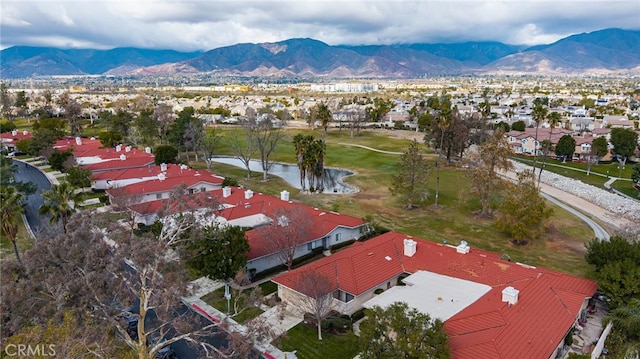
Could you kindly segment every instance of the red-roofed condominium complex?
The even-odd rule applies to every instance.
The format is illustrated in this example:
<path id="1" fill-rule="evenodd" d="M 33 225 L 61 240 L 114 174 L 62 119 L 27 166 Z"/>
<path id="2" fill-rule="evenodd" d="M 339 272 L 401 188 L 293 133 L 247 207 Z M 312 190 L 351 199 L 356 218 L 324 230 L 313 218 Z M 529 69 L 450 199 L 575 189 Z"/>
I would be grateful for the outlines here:
<path id="1" fill-rule="evenodd" d="M 498 254 L 470 248 L 465 241 L 457 246 L 438 244 L 393 232 L 389 232 L 364 242 L 358 242 L 332 255 L 274 278 L 278 286 L 278 296 L 287 304 L 299 303 L 302 295 L 301 273 L 312 271 L 323 274 L 333 285 L 333 309 L 343 314 L 351 314 L 360 309 L 378 305 L 384 308 L 394 302 L 401 301 L 420 311 L 445 322 L 445 328 L 450 338 L 450 347 L 455 359 L 502 358 L 555 358 L 567 334 L 577 322 L 597 288 L 596 282 L 549 270 L 503 260 Z M 377 296 L 374 292 L 380 289 L 385 291 Z M 395 285 L 400 281 L 405 285 Z"/>

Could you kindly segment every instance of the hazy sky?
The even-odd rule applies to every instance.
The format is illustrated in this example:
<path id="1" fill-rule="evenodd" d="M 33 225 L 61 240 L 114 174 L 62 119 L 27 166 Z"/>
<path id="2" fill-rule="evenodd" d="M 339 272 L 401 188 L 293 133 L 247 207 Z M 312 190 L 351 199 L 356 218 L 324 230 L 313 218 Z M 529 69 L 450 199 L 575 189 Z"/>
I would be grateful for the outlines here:
<path id="1" fill-rule="evenodd" d="M 46 46 L 70 48 L 96 48 L 105 49 L 124 46 L 159 49 L 173 49 L 182 51 L 205 50 L 240 43 L 274 42 L 296 37 L 314 38 L 332 45 L 388 44 L 397 43 L 474 41 L 493 40 L 511 44 L 533 44 L 550 43 L 568 35 L 613 27 L 640 30 L 640 0 L 554 0 L 527 0 L 475 1 L 469 0 L 411 1 L 399 0 L 335 1 L 315 0 L 285 1 L 149 0 L 85 0 L 65 1 L 43 0 L 3 0 L 0 4 L 0 46 L 4 48 L 15 45 Z"/>

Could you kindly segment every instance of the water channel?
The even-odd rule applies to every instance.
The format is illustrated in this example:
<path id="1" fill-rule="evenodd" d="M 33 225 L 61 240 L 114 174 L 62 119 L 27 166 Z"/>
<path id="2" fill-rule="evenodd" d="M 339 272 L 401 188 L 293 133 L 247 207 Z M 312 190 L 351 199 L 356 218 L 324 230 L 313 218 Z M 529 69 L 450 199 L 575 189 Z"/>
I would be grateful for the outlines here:
<path id="1" fill-rule="evenodd" d="M 358 192 L 356 188 L 343 182 L 344 178 L 354 173 L 352 172 L 340 169 L 325 168 L 323 181 L 324 185 L 324 189 L 323 193 L 353 193 Z M 277 176 L 283 179 L 294 188 L 301 189 L 300 178 L 300 173 L 297 165 L 278 163 L 273 163 L 269 171 L 269 175 Z M 236 167 L 245 168 L 244 164 L 240 159 L 232 157 L 214 157 L 213 162 L 221 163 L 231 165 Z M 263 173 L 260 161 L 256 160 L 251 160 L 249 164 L 251 171 Z"/>

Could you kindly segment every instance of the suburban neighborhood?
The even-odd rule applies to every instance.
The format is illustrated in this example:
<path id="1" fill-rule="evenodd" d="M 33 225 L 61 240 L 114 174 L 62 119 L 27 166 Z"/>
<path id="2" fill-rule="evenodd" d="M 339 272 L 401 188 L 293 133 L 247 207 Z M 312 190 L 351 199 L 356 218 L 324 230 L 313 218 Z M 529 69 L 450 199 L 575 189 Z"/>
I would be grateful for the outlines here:
<path id="1" fill-rule="evenodd" d="M 1 257 L 4 269 L 10 261 L 24 262 L 29 271 L 43 271 L 28 252 L 61 237 L 105 247 L 100 259 L 125 268 L 112 277 L 86 276 L 108 289 L 116 277 L 130 285 L 128 294 L 90 304 L 113 324 L 112 334 L 91 350 L 117 347 L 121 357 L 183 357 L 180 341 L 191 343 L 193 357 L 375 357 L 403 335 L 411 339 L 412 322 L 371 336 L 366 325 L 399 302 L 428 319 L 429 328 L 443 332 L 447 339 L 421 348 L 414 340 L 404 343 L 409 349 L 435 351 L 434 358 L 606 358 L 624 334 L 611 318 L 640 294 L 629 282 L 638 274 L 621 269 L 639 258 L 604 254 L 615 244 L 631 257 L 638 252 L 640 217 L 640 89 L 617 79 L 553 81 L 488 77 L 484 78 L 442 78 L 419 81 L 360 81 L 317 84 L 132 87 L 97 90 L 87 86 L 29 88 L 4 86 L 2 116 L 3 187 L 23 180 L 3 178 L 33 168 L 52 184 L 42 192 L 45 203 L 35 210 L 21 204 L 3 211 L 3 223 L 12 223 L 15 232 L 2 230 L 10 250 Z M 148 320 L 146 311 L 171 291 L 171 308 L 183 306 L 206 323 L 187 331 L 170 316 L 172 329 L 165 332 L 160 305 Z M 17 300 L 2 303 L 10 313 L 2 324 L 15 326 L 2 335 L 10 343 L 29 334 Z M 324 171 L 336 167 L 354 174 L 337 180 L 358 190 L 344 194 L 323 189 Z M 573 188 L 553 197 L 574 209 L 566 210 L 539 199 L 566 183 Z M 330 347 L 335 339 L 343 354 L 305 354 L 305 346 Z M 272 162 L 290 166 L 292 179 L 280 179 L 268 173 Z M 199 344 L 196 333 L 205 330 L 226 344 Z M 31 209 L 50 224 L 34 228 L 27 218 Z M 261 161 L 263 175 L 249 169 L 249 160 Z M 218 157 L 236 159 L 238 166 L 216 163 Z M 593 225 L 603 228 L 607 238 L 594 234 Z M 173 283 L 154 288 L 164 275 Z M 3 205 L 16 193 L 3 190 Z M 67 185 L 67 197 L 51 201 Z M 4 283 L 3 296 L 17 290 Z M 615 267 L 624 279 L 613 279 Z M 78 310 L 71 301 L 61 307 Z M 295 341 L 299 331 L 311 334 Z M 606 266 L 607 259 L 625 263 Z M 591 206 L 616 219 L 610 221 Z M 508 222 L 522 208 L 524 214 Z M 394 322 L 389 316 L 378 324 Z M 137 247 L 141 255 L 126 251 Z"/>

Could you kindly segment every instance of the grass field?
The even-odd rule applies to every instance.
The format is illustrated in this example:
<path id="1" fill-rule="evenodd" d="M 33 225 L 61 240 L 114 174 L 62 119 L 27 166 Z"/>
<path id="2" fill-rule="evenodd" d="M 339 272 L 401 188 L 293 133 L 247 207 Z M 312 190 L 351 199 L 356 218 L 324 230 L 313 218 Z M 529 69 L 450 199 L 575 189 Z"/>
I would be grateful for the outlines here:
<path id="1" fill-rule="evenodd" d="M 233 166 L 214 164 L 212 170 L 221 175 L 234 177 L 242 184 L 256 191 L 276 196 L 285 188 L 291 193 L 291 198 L 309 205 L 336 211 L 366 219 L 392 230 L 428 240 L 456 244 L 465 239 L 470 246 L 507 254 L 515 261 L 543 266 L 579 276 L 592 276 L 590 268 L 583 259 L 585 249 L 583 244 L 593 238 L 593 233 L 587 225 L 560 208 L 554 208 L 554 214 L 550 222 L 546 240 L 531 243 L 525 246 L 516 246 L 511 244 L 507 235 L 497 230 L 493 220 L 475 217 L 474 212 L 480 209 L 479 201 L 468 189 L 470 180 L 462 169 L 454 167 L 440 167 L 439 208 L 429 205 L 408 211 L 390 195 L 388 188 L 398 160 L 398 155 L 383 154 L 357 147 L 347 146 L 340 143 L 357 144 L 401 153 L 408 145 L 410 140 L 394 137 L 395 131 L 380 132 L 363 131 L 360 136 L 350 139 L 348 131 L 330 130 L 326 137 L 327 147 L 324 166 L 348 169 L 357 173 L 345 180 L 361 190 L 353 194 L 305 194 L 291 187 L 278 177 L 273 177 L 266 183 L 261 181 L 261 175 L 255 172 L 251 180 L 245 180 L 246 171 Z M 273 156 L 273 160 L 291 163 L 295 161 L 293 146 L 290 142 L 283 141 Z M 429 180 L 430 204 L 433 203 L 436 175 L 432 167 Z M 217 154 L 233 155 L 228 146 L 221 146 Z M 289 139 L 303 130 L 288 131 Z M 320 137 L 321 131 L 315 131 L 315 136 Z"/>
<path id="2" fill-rule="evenodd" d="M 320 343 L 317 338 L 317 330 L 308 326 L 304 323 L 300 323 L 287 332 L 286 336 L 282 339 L 279 348 L 285 351 L 291 351 L 296 350 L 296 358 L 303 359 L 330 358 L 353 358 L 358 352 L 357 337 L 350 331 L 344 334 L 338 335 L 323 333 L 323 339 Z"/>

